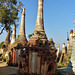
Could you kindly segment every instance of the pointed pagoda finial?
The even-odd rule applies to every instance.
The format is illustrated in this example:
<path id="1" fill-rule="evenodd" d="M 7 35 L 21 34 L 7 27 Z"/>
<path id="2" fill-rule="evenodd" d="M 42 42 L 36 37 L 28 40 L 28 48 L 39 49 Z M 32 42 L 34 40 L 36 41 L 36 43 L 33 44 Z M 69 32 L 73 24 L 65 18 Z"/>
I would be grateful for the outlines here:
<path id="1" fill-rule="evenodd" d="M 20 30 L 19 34 L 19 38 L 20 42 L 27 42 L 26 36 L 25 33 L 25 8 L 23 8 L 21 20 Z"/>
<path id="2" fill-rule="evenodd" d="M 23 10 L 22 14 L 25 14 L 25 8 L 23 8 Z"/>
<path id="3" fill-rule="evenodd" d="M 65 43 L 63 43 L 62 46 L 62 53 L 66 53 L 65 50 Z"/>
<path id="4" fill-rule="evenodd" d="M 38 9 L 36 22 L 34 31 L 33 34 L 35 34 L 31 36 L 30 40 L 33 39 L 35 39 L 39 37 L 37 34 L 38 31 L 41 35 L 42 34 L 41 40 L 44 42 L 47 41 L 47 37 L 45 33 L 44 27 L 43 14 L 43 0 L 38 0 Z"/>
<path id="5" fill-rule="evenodd" d="M 74 11 L 73 13 L 73 31 L 74 29 Z"/>
<path id="6" fill-rule="evenodd" d="M 38 10 L 36 22 L 34 33 L 37 31 L 44 31 L 44 27 L 43 18 L 43 0 L 38 0 Z"/>
<path id="7" fill-rule="evenodd" d="M 73 11 L 73 38 L 75 35 L 75 26 L 74 23 L 75 25 L 74 13 Z"/>
<path id="8" fill-rule="evenodd" d="M 4 42 L 4 45 L 8 45 L 10 42 L 10 29 L 8 29 L 8 32 L 6 38 Z"/>
<path id="9" fill-rule="evenodd" d="M 60 51 L 59 43 L 58 45 L 57 48 L 57 54 L 56 52 L 58 58 Z"/>
<path id="10" fill-rule="evenodd" d="M 57 47 L 59 48 L 59 43 Z"/>
<path id="11" fill-rule="evenodd" d="M 14 25 L 14 26 L 11 39 L 11 44 L 13 44 L 16 40 L 16 25 Z"/>
<path id="12" fill-rule="evenodd" d="M 74 19 L 74 11 L 73 13 L 73 21 Z"/>
<path id="13" fill-rule="evenodd" d="M 69 36 L 67 31 L 67 41 L 69 41 Z"/>

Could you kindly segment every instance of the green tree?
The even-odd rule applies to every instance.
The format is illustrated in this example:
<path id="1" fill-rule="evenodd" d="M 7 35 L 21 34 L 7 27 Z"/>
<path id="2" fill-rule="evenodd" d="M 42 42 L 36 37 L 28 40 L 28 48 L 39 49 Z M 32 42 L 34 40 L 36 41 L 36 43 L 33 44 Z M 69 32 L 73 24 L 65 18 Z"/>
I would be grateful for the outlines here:
<path id="1" fill-rule="evenodd" d="M 22 10 L 22 6 L 23 6 L 22 2 L 19 0 L 0 0 L 0 31 L 1 29 L 0 34 L 4 31 L 2 30 L 6 30 L 6 32 L 9 28 L 12 29 L 12 25 L 18 25 L 18 23 L 17 23 L 19 20 L 18 13 L 19 15 L 20 10 Z"/>

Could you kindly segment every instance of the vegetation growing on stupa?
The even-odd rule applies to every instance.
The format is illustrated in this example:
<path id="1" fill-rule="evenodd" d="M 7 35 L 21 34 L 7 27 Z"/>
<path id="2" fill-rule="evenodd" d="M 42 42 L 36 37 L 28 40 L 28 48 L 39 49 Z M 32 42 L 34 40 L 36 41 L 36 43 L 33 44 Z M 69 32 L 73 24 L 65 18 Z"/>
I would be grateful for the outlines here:
<path id="1" fill-rule="evenodd" d="M 38 36 L 39 44 L 38 42 L 40 48 L 41 47 L 46 47 L 48 45 L 48 41 L 46 39 L 43 43 L 43 40 L 40 38 L 44 36 L 43 35 L 40 31 L 36 31 L 35 35 L 36 33 Z M 31 36 L 35 34 L 33 33 L 31 34 L 29 34 L 28 36 L 29 40 Z M 45 38 L 47 39 L 46 35 Z"/>
<path id="2" fill-rule="evenodd" d="M 15 42 L 13 43 L 15 44 L 19 42 L 20 42 L 18 38 L 19 38 L 19 34 Z"/>
<path id="3" fill-rule="evenodd" d="M 31 36 L 35 34 L 33 33 L 31 34 L 29 34 L 28 36 L 29 40 Z"/>
<path id="4" fill-rule="evenodd" d="M 61 62 L 62 59 L 60 59 L 57 65 L 58 68 L 63 68 L 63 67 L 67 67 L 71 58 L 70 56 L 68 56 L 65 54 L 65 56 L 62 58 L 65 59 Z M 62 56 L 62 51 L 60 56 Z M 61 57 L 60 58 L 61 58 Z"/>
<path id="5" fill-rule="evenodd" d="M 4 46 L 4 42 L 1 42 L 0 44 L 0 48 L 2 48 Z"/>
<path id="6" fill-rule="evenodd" d="M 36 31 L 36 34 L 40 36 L 40 35 L 43 36 L 41 32 L 40 31 Z"/>
<path id="7" fill-rule="evenodd" d="M 43 36 L 43 35 L 40 31 L 36 31 L 36 34 L 40 37 L 38 38 L 42 38 L 39 36 Z M 31 34 L 29 34 L 28 36 L 29 40 L 31 36 L 35 34 L 33 33 Z"/>

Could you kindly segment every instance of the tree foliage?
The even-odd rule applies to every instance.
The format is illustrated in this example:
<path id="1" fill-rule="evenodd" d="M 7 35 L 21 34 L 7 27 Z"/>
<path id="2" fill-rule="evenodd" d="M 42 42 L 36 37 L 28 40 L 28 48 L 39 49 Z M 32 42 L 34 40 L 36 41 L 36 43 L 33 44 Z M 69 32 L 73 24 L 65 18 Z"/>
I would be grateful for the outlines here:
<path id="1" fill-rule="evenodd" d="M 20 11 L 22 8 L 21 8 L 23 4 L 22 3 L 20 0 L 0 0 L 0 31 L 1 29 L 0 34 L 4 31 L 2 30 L 8 30 L 10 27 L 10 30 L 12 25 L 17 25 L 17 23 L 19 19 L 18 15 Z"/>

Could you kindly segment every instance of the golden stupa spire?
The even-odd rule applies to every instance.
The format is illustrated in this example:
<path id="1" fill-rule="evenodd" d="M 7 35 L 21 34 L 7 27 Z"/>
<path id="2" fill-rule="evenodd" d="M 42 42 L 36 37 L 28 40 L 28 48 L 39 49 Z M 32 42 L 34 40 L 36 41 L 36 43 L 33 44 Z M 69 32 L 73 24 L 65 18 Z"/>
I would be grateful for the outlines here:
<path id="1" fill-rule="evenodd" d="M 73 36 L 75 36 L 75 26 L 74 23 L 75 25 L 74 13 L 73 11 Z"/>

